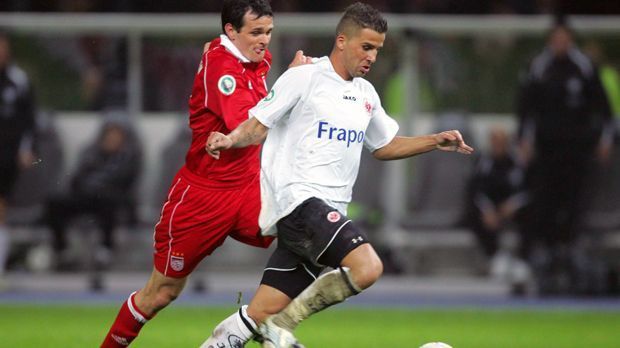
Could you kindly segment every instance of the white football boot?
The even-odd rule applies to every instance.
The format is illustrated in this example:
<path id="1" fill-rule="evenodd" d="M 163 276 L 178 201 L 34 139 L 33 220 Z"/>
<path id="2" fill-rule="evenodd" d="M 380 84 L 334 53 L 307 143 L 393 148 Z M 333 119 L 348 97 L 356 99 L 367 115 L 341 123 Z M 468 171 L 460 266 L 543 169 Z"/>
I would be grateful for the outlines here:
<path id="1" fill-rule="evenodd" d="M 281 327 L 274 324 L 270 317 L 264 323 L 259 326 L 259 333 L 263 336 L 262 348 L 304 348 L 303 344 L 300 344 L 291 332 Z"/>

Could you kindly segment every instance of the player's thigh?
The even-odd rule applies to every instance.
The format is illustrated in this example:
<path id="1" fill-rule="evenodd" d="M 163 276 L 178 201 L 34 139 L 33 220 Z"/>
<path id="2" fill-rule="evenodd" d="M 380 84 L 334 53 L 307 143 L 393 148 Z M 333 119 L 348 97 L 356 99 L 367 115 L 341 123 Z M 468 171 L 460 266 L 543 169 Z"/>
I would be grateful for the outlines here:
<path id="1" fill-rule="evenodd" d="M 261 285 L 265 285 L 278 290 L 290 298 L 294 298 L 298 295 L 319 276 L 324 267 L 314 265 L 306 261 L 303 256 L 296 254 L 285 246 L 279 243 L 267 263 L 261 281 Z"/>
<path id="2" fill-rule="evenodd" d="M 299 255 L 303 256 L 305 260 L 312 264 L 319 266 L 339 267 L 343 258 L 353 250 L 364 244 L 368 243 L 368 238 L 351 220 L 321 200 L 315 198 L 311 198 L 300 205 L 290 214 L 278 222 L 279 242 L 288 249 Z"/>
<path id="3" fill-rule="evenodd" d="M 262 236 L 258 221 L 261 208 L 260 185 L 258 180 L 255 180 L 245 188 L 237 193 L 239 205 L 236 222 L 230 235 L 235 239 L 245 244 L 266 248 L 273 242 L 274 238 L 269 236 Z"/>
<path id="4" fill-rule="evenodd" d="M 155 228 L 155 251 L 154 258 L 155 268 L 165 276 L 179 278 L 187 276 L 203 258 L 210 254 L 223 243 L 233 227 L 236 213 L 228 199 L 227 191 L 209 191 L 193 187 L 181 180 L 178 184 L 171 189 L 168 201 L 164 204 L 160 220 Z"/>

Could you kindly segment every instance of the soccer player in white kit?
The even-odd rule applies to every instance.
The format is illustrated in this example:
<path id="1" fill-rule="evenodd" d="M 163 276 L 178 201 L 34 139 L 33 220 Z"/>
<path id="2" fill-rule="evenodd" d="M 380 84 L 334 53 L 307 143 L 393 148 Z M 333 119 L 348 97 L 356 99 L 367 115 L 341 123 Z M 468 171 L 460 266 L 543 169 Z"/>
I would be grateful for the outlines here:
<path id="1" fill-rule="evenodd" d="M 385 40 L 387 24 L 378 11 L 366 4 L 356 3 L 347 8 L 338 25 L 334 47 L 329 57 L 319 58 L 312 64 L 289 69 L 277 81 L 266 97 L 249 112 L 250 118 L 227 135 L 213 132 L 207 142 L 207 151 L 217 158 L 221 150 L 242 147 L 265 140 L 261 159 L 261 192 L 262 206 L 259 221 L 263 234 L 278 236 L 278 244 L 265 269 L 260 287 L 248 307 L 223 321 L 204 344 L 205 348 L 227 341 L 226 336 L 242 336 L 246 343 L 252 336 L 240 323 L 246 323 L 248 317 L 262 324 L 259 328 L 264 347 L 295 347 L 297 342 L 292 333 L 300 321 L 329 306 L 340 302 L 372 285 L 382 273 L 382 263 L 365 234 L 345 215 L 358 172 L 362 147 L 366 147 L 376 159 L 387 160 L 406 158 L 436 149 L 469 154 L 474 150 L 466 144 L 457 130 L 415 137 L 397 137 L 398 125 L 382 108 L 379 96 L 372 85 L 362 77 L 367 74 Z M 319 276 L 327 266 L 335 269 Z"/>

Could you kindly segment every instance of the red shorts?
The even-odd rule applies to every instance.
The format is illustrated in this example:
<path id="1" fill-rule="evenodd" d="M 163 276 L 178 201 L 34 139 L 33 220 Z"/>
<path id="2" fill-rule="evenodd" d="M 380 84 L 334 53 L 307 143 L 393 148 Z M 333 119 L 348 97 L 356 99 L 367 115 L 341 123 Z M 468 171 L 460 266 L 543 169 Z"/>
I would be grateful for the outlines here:
<path id="1" fill-rule="evenodd" d="M 176 176 L 169 191 L 168 199 L 163 206 L 160 219 L 155 227 L 154 242 L 154 264 L 156 269 L 168 277 L 180 278 L 189 275 L 200 261 L 221 245 L 228 236 L 250 245 L 265 248 L 271 244 L 274 238 L 261 236 L 258 224 L 258 217 L 260 210 L 260 185 L 258 176 L 246 185 L 232 188 L 213 188 L 201 186 L 199 179 L 184 167 Z"/>

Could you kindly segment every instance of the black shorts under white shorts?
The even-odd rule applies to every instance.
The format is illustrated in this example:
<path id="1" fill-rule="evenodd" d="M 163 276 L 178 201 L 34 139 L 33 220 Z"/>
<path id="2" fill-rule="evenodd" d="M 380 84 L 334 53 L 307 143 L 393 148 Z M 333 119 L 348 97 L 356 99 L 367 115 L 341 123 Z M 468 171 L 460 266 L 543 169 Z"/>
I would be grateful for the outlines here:
<path id="1" fill-rule="evenodd" d="M 274 287 L 285 293 L 291 298 L 295 297 L 313 281 L 327 267 L 338 268 L 344 257 L 357 247 L 368 242 L 367 236 L 355 226 L 353 222 L 344 215 L 318 198 L 309 198 L 294 209 L 290 214 L 278 221 L 277 226 L 278 232 L 277 247 L 268 262 L 261 283 Z"/>

